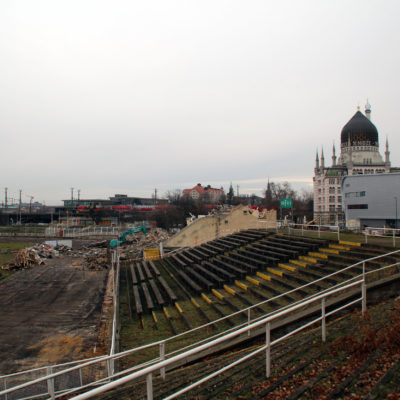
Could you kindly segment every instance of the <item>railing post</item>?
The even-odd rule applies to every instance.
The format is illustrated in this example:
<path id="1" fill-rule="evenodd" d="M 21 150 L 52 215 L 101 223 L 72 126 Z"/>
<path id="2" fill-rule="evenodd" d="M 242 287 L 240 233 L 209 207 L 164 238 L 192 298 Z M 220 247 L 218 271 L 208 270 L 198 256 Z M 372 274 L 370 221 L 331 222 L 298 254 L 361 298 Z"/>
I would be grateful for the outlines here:
<path id="1" fill-rule="evenodd" d="M 165 359 L 165 343 L 164 341 L 160 343 L 160 358 L 163 362 Z M 163 380 L 165 380 L 165 367 L 164 367 L 160 369 L 160 373 Z"/>
<path id="2" fill-rule="evenodd" d="M 326 309 L 326 299 L 324 296 L 321 301 L 321 308 L 322 326 L 322 342 L 324 342 L 325 344 L 326 338 L 326 318 L 325 316 L 326 312 L 325 307 Z"/>
<path id="3" fill-rule="evenodd" d="M 318 225 L 318 236 L 320 239 L 320 225 Z"/>
<path id="4" fill-rule="evenodd" d="M 48 378 L 47 381 L 47 385 L 48 393 L 50 397 L 51 400 L 55 399 L 54 384 L 54 378 Z M 51 375 L 52 373 L 52 367 L 47 367 L 47 375 Z"/>
<path id="5" fill-rule="evenodd" d="M 365 260 L 363 263 L 362 270 L 363 281 L 365 284 L 366 274 L 366 269 Z"/>
<path id="6" fill-rule="evenodd" d="M 266 325 L 266 377 L 269 378 L 271 373 L 271 369 L 270 350 L 270 323 L 269 321 Z"/>
<path id="7" fill-rule="evenodd" d="M 362 314 L 365 314 L 367 309 L 366 296 L 366 283 L 365 262 L 363 262 L 363 280 L 361 288 L 362 294 Z"/>
<path id="8" fill-rule="evenodd" d="M 340 241 L 340 226 L 338 225 L 337 227 L 338 241 Z"/>
<path id="9" fill-rule="evenodd" d="M 147 394 L 147 399 L 149 400 L 153 400 L 153 394 L 152 377 L 152 373 L 149 373 L 146 378 Z"/>
<path id="10" fill-rule="evenodd" d="M 4 378 L 4 390 L 7 390 L 7 378 Z M 8 394 L 5 394 L 5 400 L 8 400 Z"/>
<path id="11" fill-rule="evenodd" d="M 304 236 L 304 226 L 302 223 L 301 227 L 302 231 L 302 236 Z"/>
<path id="12" fill-rule="evenodd" d="M 395 229 L 393 229 L 393 246 L 394 248 L 396 243 L 395 234 Z"/>
<path id="13" fill-rule="evenodd" d="M 251 310 L 249 307 L 248 312 L 248 326 L 250 325 L 251 317 Z M 250 330 L 248 330 L 248 337 L 250 337 Z"/>
<path id="14" fill-rule="evenodd" d="M 82 368 L 79 368 L 79 372 L 80 384 L 81 388 L 83 385 L 83 379 Z"/>
<path id="15" fill-rule="evenodd" d="M 106 364 L 107 377 L 111 377 L 112 373 L 111 370 L 110 359 L 107 359 Z"/>

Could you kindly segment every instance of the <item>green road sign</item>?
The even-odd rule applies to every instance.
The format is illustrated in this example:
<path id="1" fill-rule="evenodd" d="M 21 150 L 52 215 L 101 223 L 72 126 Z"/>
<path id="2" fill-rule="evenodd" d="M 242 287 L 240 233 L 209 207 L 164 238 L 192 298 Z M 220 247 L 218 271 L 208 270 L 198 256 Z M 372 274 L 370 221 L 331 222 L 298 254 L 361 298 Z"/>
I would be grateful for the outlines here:
<path id="1" fill-rule="evenodd" d="M 293 207 L 293 203 L 292 198 L 285 198 L 280 200 L 280 208 L 291 208 Z"/>

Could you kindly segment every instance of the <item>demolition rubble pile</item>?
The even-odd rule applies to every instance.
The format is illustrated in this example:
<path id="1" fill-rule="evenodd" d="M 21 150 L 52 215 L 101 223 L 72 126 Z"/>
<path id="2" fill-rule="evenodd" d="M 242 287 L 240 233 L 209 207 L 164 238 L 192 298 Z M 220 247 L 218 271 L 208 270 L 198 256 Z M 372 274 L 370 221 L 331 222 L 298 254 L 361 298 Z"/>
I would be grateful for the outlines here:
<path id="1" fill-rule="evenodd" d="M 121 261 L 129 259 L 143 258 L 143 250 L 146 248 L 154 248 L 159 246 L 159 243 L 168 239 L 170 235 L 162 229 L 157 228 L 152 230 L 145 235 L 141 233 L 133 234 L 126 237 L 126 241 L 120 244 L 119 248 Z M 84 258 L 83 267 L 90 270 L 100 270 L 109 266 L 109 258 L 107 251 L 109 241 L 108 240 L 88 244 L 75 252 L 75 256 L 81 256 Z"/>
<path id="2" fill-rule="evenodd" d="M 22 249 L 18 251 L 14 259 L 7 265 L 3 267 L 3 269 L 10 270 L 17 270 L 21 269 L 32 268 L 36 266 L 44 263 L 45 259 L 57 257 L 60 253 L 52 247 L 48 245 L 41 244 L 31 247 Z"/>
<path id="3" fill-rule="evenodd" d="M 143 258 L 143 250 L 147 248 L 158 248 L 160 243 L 165 241 L 171 236 L 168 232 L 164 230 L 159 228 L 155 228 L 150 231 L 145 235 L 141 234 L 135 234 L 128 236 L 126 241 L 121 247 L 121 260 L 129 258 Z"/>
<path id="4" fill-rule="evenodd" d="M 110 256 L 108 252 L 109 244 L 109 239 L 96 242 L 88 243 L 77 249 L 72 249 L 68 246 L 59 245 L 55 247 L 45 244 L 37 245 L 19 250 L 16 255 L 14 260 L 2 268 L 9 270 L 18 270 L 27 268 L 31 268 L 44 263 L 46 259 L 62 256 L 68 256 L 82 259 L 82 263 L 77 261 L 77 264 L 88 270 L 100 270 L 108 268 Z M 167 240 L 170 235 L 162 229 L 157 228 L 151 230 L 145 235 L 141 233 L 131 235 L 127 237 L 125 242 L 120 245 L 120 250 L 121 260 L 143 258 L 143 249 L 158 247 L 160 242 Z"/>

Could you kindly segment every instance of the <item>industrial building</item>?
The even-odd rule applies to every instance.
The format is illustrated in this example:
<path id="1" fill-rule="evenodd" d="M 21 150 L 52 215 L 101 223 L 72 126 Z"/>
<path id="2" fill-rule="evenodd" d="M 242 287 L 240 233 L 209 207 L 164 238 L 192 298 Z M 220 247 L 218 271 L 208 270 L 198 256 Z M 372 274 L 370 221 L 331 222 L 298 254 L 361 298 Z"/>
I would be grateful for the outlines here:
<path id="1" fill-rule="evenodd" d="M 400 173 L 387 173 L 389 174 L 369 175 L 356 175 L 344 177 L 342 184 L 342 192 L 344 209 L 346 222 L 346 226 L 350 228 L 358 228 L 362 229 L 366 227 L 385 228 L 383 227 L 400 228 L 398 207 L 400 199 Z"/>

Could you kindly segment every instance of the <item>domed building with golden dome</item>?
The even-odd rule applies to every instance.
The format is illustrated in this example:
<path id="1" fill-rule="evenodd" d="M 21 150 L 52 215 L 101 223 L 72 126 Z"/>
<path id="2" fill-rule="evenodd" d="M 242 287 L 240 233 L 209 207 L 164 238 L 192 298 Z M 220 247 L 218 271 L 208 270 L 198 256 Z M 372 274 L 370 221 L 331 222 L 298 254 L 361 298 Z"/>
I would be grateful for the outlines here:
<path id="1" fill-rule="evenodd" d="M 336 160 L 336 155 L 335 146 L 333 146 L 332 155 L 332 165 L 329 167 L 325 165 L 324 153 L 322 149 L 320 158 L 317 151 L 315 163 L 313 183 L 314 191 L 314 218 L 318 224 L 325 224 L 329 225 L 342 223 L 344 219 L 341 189 L 343 178 L 348 175 L 362 175 L 388 173 L 392 172 L 391 167 L 388 140 L 386 140 L 386 147 L 384 155 L 384 160 L 379 151 L 379 137 L 377 128 L 371 121 L 371 107 L 368 101 L 365 107 L 365 115 L 358 110 L 342 129 L 341 135 L 340 156 Z"/>

